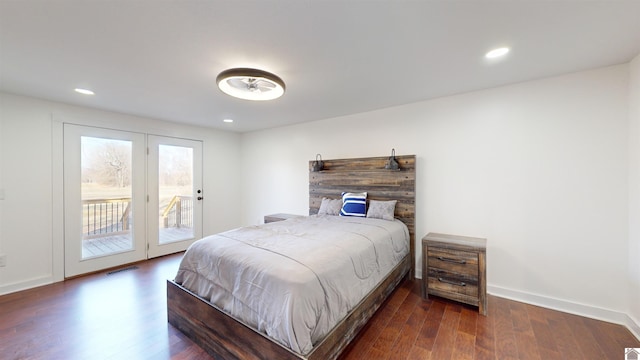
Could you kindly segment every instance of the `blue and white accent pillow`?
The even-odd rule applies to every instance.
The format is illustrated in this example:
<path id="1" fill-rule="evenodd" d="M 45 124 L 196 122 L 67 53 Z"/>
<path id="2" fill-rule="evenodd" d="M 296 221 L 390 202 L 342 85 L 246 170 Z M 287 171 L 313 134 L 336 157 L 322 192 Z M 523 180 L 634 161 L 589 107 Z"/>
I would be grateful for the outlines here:
<path id="1" fill-rule="evenodd" d="M 342 197 L 343 203 L 342 208 L 340 211 L 340 216 L 345 216 L 366 217 L 366 202 L 367 192 L 355 193 L 343 192 Z"/>

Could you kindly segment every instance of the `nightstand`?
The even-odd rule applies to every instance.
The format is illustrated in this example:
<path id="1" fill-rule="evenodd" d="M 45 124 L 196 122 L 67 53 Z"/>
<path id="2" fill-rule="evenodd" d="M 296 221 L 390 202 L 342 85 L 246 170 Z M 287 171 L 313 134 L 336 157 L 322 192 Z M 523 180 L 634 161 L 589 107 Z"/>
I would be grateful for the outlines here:
<path id="1" fill-rule="evenodd" d="M 264 224 L 273 222 L 282 221 L 291 218 L 300 217 L 301 215 L 292 214 L 280 213 L 276 214 L 265 215 L 264 218 Z"/>
<path id="2" fill-rule="evenodd" d="M 422 296 L 427 300 L 429 294 L 477 306 L 481 315 L 486 315 L 487 311 L 486 280 L 486 239 L 434 233 L 429 233 L 422 240 L 423 265 L 422 270 Z"/>

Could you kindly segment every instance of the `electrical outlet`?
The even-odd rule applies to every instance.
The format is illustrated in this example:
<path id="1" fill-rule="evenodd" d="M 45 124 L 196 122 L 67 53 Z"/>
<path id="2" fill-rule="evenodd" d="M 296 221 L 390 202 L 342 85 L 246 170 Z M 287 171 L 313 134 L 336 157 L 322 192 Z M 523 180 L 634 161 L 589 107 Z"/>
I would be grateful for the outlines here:
<path id="1" fill-rule="evenodd" d="M 5 267 L 6 265 L 6 255 L 2 254 L 0 254 L 0 267 Z"/>

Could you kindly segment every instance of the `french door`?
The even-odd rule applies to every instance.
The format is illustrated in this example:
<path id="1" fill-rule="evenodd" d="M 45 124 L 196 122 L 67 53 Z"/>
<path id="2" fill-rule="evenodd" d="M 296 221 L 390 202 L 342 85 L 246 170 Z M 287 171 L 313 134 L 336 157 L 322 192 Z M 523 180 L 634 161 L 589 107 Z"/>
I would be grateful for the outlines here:
<path id="1" fill-rule="evenodd" d="M 148 135 L 149 162 L 147 166 L 149 199 L 148 206 L 149 211 L 147 227 L 149 243 L 148 254 L 149 258 L 160 256 L 184 250 L 194 241 L 202 237 L 202 201 L 204 197 L 202 191 L 201 174 L 202 154 L 202 142 L 192 140 Z"/>
<path id="2" fill-rule="evenodd" d="M 63 129 L 64 133 L 64 211 L 65 247 L 65 276 L 68 277 L 141 260 L 146 257 L 146 245 L 144 219 L 146 215 L 145 180 L 145 134 L 66 124 Z"/>
<path id="3" fill-rule="evenodd" d="M 74 276 L 183 250 L 202 235 L 201 142 L 148 135 L 140 133 L 68 124 L 63 125 L 64 146 L 64 215 L 65 277 Z"/>

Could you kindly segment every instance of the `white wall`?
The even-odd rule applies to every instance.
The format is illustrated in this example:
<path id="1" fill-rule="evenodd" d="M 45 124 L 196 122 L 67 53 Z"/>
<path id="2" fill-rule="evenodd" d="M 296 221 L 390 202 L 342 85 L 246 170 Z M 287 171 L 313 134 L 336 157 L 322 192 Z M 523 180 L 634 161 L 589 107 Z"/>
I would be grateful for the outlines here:
<path id="1" fill-rule="evenodd" d="M 628 252 L 629 266 L 628 270 L 629 286 L 629 314 L 636 326 L 633 329 L 636 334 L 640 334 L 640 54 L 630 63 L 629 110 L 629 120 L 630 124 L 629 129 L 629 247 Z"/>
<path id="2" fill-rule="evenodd" d="M 627 309 L 628 289 L 628 173 L 628 64 L 599 69 L 364 113 L 242 135 L 243 209 L 243 225 L 259 223 L 265 214 L 276 212 L 308 213 L 308 162 L 320 152 L 324 159 L 389 155 L 392 147 L 399 154 L 417 154 L 417 239 L 429 232 L 440 232 L 488 238 L 488 285 L 491 293 L 576 313 L 623 323 Z"/>
<path id="3" fill-rule="evenodd" d="M 84 124 L 102 125 L 119 129 L 203 140 L 203 173 L 205 201 L 203 205 L 204 234 L 212 234 L 240 225 L 240 209 L 236 200 L 239 196 L 239 155 L 240 138 L 238 134 L 176 124 L 162 121 L 68 105 L 4 93 L 0 93 L 0 187 L 5 189 L 5 200 L 0 200 L 0 252 L 7 255 L 7 267 L 0 267 L 0 294 L 61 280 L 62 240 L 55 232 L 59 225 L 59 210 L 53 199 L 58 195 L 53 174 L 62 164 L 52 162 L 53 147 L 58 140 L 53 132 L 55 121 L 65 121 Z"/>

